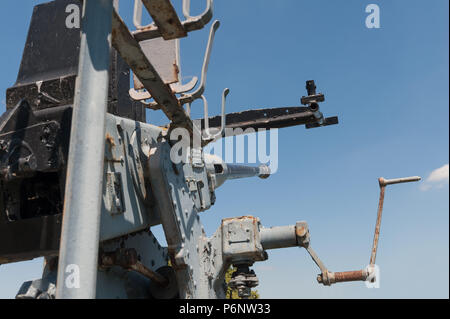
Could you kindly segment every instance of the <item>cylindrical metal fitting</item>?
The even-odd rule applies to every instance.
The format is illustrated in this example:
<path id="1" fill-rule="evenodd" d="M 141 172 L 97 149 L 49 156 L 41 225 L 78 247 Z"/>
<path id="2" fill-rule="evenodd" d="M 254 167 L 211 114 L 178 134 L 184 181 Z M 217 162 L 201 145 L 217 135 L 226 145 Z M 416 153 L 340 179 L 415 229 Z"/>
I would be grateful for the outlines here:
<path id="1" fill-rule="evenodd" d="M 264 249 L 264 250 L 281 248 L 294 247 L 298 246 L 297 241 L 296 228 L 293 224 L 288 226 L 279 226 L 268 228 L 261 228 L 260 233 L 261 243 Z"/>
<path id="2" fill-rule="evenodd" d="M 325 285 L 329 285 L 340 282 L 360 281 L 364 281 L 368 278 L 369 274 L 367 270 L 363 269 L 363 270 L 352 271 L 340 272 L 327 272 L 327 274 L 326 275 L 322 274 L 318 275 L 317 280 L 318 282 L 323 284 Z"/>

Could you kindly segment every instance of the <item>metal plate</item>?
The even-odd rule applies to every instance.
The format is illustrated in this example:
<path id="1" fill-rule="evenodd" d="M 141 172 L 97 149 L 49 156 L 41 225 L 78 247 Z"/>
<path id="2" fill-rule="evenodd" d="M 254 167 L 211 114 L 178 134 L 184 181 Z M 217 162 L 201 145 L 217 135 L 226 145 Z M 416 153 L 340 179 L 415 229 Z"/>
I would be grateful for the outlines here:
<path id="1" fill-rule="evenodd" d="M 179 82 L 179 67 L 177 63 L 177 50 L 176 40 L 164 40 L 162 37 L 144 41 L 139 43 L 143 52 L 152 65 L 153 65 L 165 84 L 169 84 Z M 137 90 L 145 88 L 138 78 L 133 73 L 134 87 Z"/>

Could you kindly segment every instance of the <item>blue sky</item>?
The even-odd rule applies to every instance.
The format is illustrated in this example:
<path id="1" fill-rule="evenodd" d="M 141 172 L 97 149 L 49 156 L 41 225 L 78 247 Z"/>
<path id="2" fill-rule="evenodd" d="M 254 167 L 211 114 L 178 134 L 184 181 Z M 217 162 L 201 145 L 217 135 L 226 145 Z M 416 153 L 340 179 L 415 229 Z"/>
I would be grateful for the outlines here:
<path id="1" fill-rule="evenodd" d="M 312 246 L 331 271 L 362 269 L 369 262 L 378 198 L 378 177 L 391 178 L 418 175 L 426 180 L 433 171 L 449 163 L 448 135 L 449 87 L 448 0 L 351 0 L 281 1 L 215 0 L 215 18 L 221 21 L 211 58 L 206 94 L 210 103 L 210 114 L 218 113 L 221 92 L 225 86 L 231 88 L 226 111 L 233 112 L 255 108 L 299 105 L 299 98 L 305 94 L 304 80 L 315 79 L 319 91 L 325 93 L 326 101 L 321 107 L 326 116 L 339 115 L 340 125 L 311 130 L 295 127 L 280 130 L 278 148 L 279 165 L 277 173 L 267 180 L 251 179 L 228 182 L 216 191 L 217 201 L 211 210 L 200 214 L 208 235 L 213 235 L 222 218 L 252 214 L 259 217 L 264 226 L 288 225 L 305 219 L 310 227 Z M 380 289 L 367 289 L 363 283 L 347 283 L 330 287 L 319 286 L 315 280 L 318 269 L 303 249 L 293 248 L 269 252 L 269 260 L 253 266 L 260 280 L 258 290 L 264 298 L 449 298 L 449 237 L 448 168 L 432 175 L 441 177 L 419 183 L 390 186 L 386 195 L 377 262 L 381 270 Z M 15 82 L 33 6 L 44 1 L 7 1 L 0 2 L 0 37 L 1 41 L 0 110 L 4 111 L 5 90 Z M 23 281 L 38 278 L 41 273 L 41 259 L 0 267 L 0 298 L 13 298 Z M 182 41 L 182 75 L 199 75 L 208 30 L 192 33 Z M 365 7 L 371 3 L 380 5 L 381 29 L 367 29 Z M 120 13 L 130 22 L 132 9 L 131 2 L 121 0 Z M 160 113 L 148 112 L 148 122 L 158 124 L 166 122 Z M 203 1 L 193 1 L 193 13 L 201 12 Z M 193 110 L 194 115 L 200 116 L 202 112 Z M 180 1 L 174 1 L 175 6 L 180 6 Z"/>

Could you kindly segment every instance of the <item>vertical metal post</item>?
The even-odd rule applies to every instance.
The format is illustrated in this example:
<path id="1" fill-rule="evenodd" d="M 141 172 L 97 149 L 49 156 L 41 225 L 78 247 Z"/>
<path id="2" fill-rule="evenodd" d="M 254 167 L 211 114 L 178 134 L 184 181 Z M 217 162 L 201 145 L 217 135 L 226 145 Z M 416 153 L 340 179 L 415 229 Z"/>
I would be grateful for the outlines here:
<path id="1" fill-rule="evenodd" d="M 384 184 L 383 183 L 383 178 L 379 178 L 380 192 L 376 223 L 374 235 L 373 244 L 371 252 L 370 262 L 369 263 L 370 265 L 374 265 L 375 263 L 376 254 L 377 250 L 380 231 L 382 214 L 384 201 L 385 189 L 386 185 Z"/>
<path id="2" fill-rule="evenodd" d="M 105 119 L 107 108 L 111 38 L 111 32 L 113 5 L 113 0 L 83 0 L 82 29 L 78 75 L 76 83 L 71 132 L 66 184 L 61 242 L 60 246 L 56 298 L 95 298 L 98 262 L 99 231 L 103 176 L 105 137 Z"/>

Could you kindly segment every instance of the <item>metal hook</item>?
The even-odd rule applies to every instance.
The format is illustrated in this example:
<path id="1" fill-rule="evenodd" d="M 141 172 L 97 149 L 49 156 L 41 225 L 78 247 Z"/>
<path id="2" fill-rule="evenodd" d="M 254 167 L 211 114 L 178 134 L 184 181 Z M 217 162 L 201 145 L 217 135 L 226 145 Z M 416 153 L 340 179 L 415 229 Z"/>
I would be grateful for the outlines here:
<path id="1" fill-rule="evenodd" d="M 206 79 L 208 68 L 211 52 L 214 40 L 215 33 L 220 25 L 220 21 L 215 20 L 211 26 L 207 46 L 202 67 L 201 80 L 200 84 L 195 91 L 189 94 L 183 94 L 180 99 L 180 103 L 183 104 L 193 101 L 201 97 L 204 92 L 206 84 Z"/>
<path id="2" fill-rule="evenodd" d="M 188 20 L 201 20 L 205 19 L 206 16 L 212 15 L 212 6 L 213 0 L 206 0 L 206 8 L 202 14 L 198 16 L 194 16 L 194 17 L 190 15 L 190 0 L 183 0 L 183 3 L 182 8 L 184 17 Z"/>
<path id="3" fill-rule="evenodd" d="M 216 133 L 212 134 L 210 133 L 209 129 L 209 125 L 208 104 L 206 99 L 203 94 L 201 97 L 202 98 L 204 105 L 204 123 L 205 127 L 204 132 L 206 136 L 206 140 L 213 140 L 218 137 L 221 136 L 224 130 L 226 122 L 225 108 L 226 102 L 226 98 L 230 91 L 228 88 L 225 88 L 222 94 L 221 116 L 221 124 L 220 128 Z"/>
<path id="4" fill-rule="evenodd" d="M 136 28 L 138 30 L 146 28 L 152 25 L 154 25 L 154 23 L 144 26 L 141 25 L 142 21 L 142 9 L 143 5 L 142 0 L 135 0 L 134 4 L 133 17 L 133 23 Z"/>

